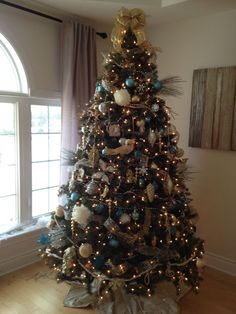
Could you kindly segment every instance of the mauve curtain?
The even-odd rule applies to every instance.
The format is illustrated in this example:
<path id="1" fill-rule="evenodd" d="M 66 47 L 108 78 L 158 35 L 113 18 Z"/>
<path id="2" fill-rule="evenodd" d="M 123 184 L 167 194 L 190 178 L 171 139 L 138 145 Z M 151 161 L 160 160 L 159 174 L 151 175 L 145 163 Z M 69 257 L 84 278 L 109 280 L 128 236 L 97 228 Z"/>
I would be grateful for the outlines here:
<path id="1" fill-rule="evenodd" d="M 93 94 L 95 89 L 95 85 L 97 74 L 96 45 L 96 32 L 92 27 L 81 24 L 76 21 L 64 21 L 62 27 L 62 45 L 61 49 L 62 53 L 62 142 L 61 140 L 62 150 L 70 150 L 74 151 L 79 140 L 78 132 L 79 122 L 79 114 L 85 109 L 85 105 Z M 64 167 L 62 167 L 61 176 L 61 183 L 68 179 Z"/>

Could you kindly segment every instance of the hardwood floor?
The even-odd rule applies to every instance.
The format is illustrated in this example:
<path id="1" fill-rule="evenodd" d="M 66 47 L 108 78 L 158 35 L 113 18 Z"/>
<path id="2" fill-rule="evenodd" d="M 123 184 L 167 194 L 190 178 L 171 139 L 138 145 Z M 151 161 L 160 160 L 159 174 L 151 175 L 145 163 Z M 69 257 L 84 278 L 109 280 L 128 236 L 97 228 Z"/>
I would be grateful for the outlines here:
<path id="1" fill-rule="evenodd" d="M 56 282 L 50 274 L 47 267 L 41 262 L 37 263 L 4 276 L 0 278 L 0 314 L 66 314 L 94 314 L 94 310 L 86 310 L 66 308 L 63 307 L 63 300 L 69 289 L 68 285 L 64 283 L 58 284 Z M 204 280 L 201 285 L 199 295 L 194 295 L 191 291 L 180 301 L 181 311 L 182 314 L 236 314 L 236 278 L 206 267 L 204 274 Z"/>

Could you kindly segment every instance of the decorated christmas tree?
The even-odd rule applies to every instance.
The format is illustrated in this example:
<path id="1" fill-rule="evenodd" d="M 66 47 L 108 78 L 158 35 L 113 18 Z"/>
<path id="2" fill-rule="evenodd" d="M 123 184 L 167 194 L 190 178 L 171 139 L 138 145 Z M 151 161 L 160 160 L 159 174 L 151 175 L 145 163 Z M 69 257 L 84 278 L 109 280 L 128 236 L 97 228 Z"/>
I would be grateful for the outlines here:
<path id="1" fill-rule="evenodd" d="M 196 236 L 196 228 L 193 222 L 196 214 L 191 205 L 191 196 L 185 184 L 188 173 L 183 149 L 178 147 L 179 134 L 171 120 L 171 110 L 166 104 L 164 98 L 167 95 L 175 96 L 180 94 L 178 87 L 179 77 L 172 77 L 161 80 L 158 78 L 156 50 L 145 38 L 143 30 L 145 23 L 145 17 L 142 11 L 137 9 L 130 10 L 120 9 L 112 34 L 113 50 L 105 57 L 102 76 L 97 82 L 95 93 L 81 117 L 81 142 L 74 153 L 67 152 L 67 156 L 73 168 L 67 184 L 60 187 L 59 196 L 66 195 L 66 202 L 57 207 L 50 224 L 50 235 L 41 236 L 40 242 L 45 245 L 41 254 L 51 268 L 55 269 L 58 280 L 80 283 L 91 293 L 94 282 L 98 282 L 100 299 L 109 294 L 117 284 L 128 293 L 151 296 L 156 284 L 163 280 L 172 281 L 179 293 L 182 281 L 199 290 L 199 273 L 197 263 L 203 252 L 203 241 Z"/>

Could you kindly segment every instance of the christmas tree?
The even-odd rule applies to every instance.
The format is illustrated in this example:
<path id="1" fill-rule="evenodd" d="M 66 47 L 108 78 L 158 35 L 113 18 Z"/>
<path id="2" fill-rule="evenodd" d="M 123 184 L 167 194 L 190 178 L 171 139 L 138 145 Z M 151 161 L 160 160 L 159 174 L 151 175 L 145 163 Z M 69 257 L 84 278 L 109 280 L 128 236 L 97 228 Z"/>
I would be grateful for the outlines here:
<path id="1" fill-rule="evenodd" d="M 45 245 L 42 251 L 42 256 L 50 266 L 55 269 L 59 281 L 81 282 L 90 292 L 93 281 L 99 282 L 99 295 L 108 294 L 117 283 L 128 293 L 151 296 L 156 283 L 166 279 L 173 282 L 178 292 L 183 281 L 198 290 L 199 284 L 198 258 L 203 256 L 203 241 L 196 236 L 196 228 L 192 220 L 196 215 L 191 205 L 191 197 L 185 182 L 187 175 L 187 159 L 183 157 L 184 151 L 178 147 L 179 134 L 171 121 L 171 109 L 165 104 L 164 95 L 174 96 L 180 94 L 177 84 L 180 80 L 177 76 L 159 80 L 156 62 L 156 50 L 145 38 L 143 30 L 145 23 L 145 17 L 142 11 L 137 9 L 130 10 L 120 9 L 112 34 L 113 50 L 105 57 L 102 76 L 97 82 L 95 93 L 81 117 L 81 142 L 76 151 L 67 155 L 73 167 L 68 183 L 60 187 L 59 195 L 66 195 L 66 203 L 57 207 L 50 225 L 51 231 L 49 235 L 42 235 L 39 242 Z"/>

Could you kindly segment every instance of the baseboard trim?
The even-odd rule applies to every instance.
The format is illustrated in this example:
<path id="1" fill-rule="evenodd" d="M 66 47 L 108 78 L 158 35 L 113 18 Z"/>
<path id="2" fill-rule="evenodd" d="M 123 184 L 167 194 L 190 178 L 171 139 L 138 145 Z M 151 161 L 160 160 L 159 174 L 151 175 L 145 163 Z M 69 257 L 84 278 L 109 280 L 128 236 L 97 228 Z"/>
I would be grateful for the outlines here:
<path id="1" fill-rule="evenodd" d="M 8 259 L 2 260 L 1 259 L 0 266 L 0 276 L 2 276 L 8 273 L 10 273 L 24 267 L 32 264 L 40 260 L 40 258 L 38 254 L 38 249 L 34 249 L 29 251 L 23 253 L 23 254 L 12 257 Z"/>
<path id="2" fill-rule="evenodd" d="M 220 271 L 228 274 L 232 276 L 236 276 L 236 261 L 224 257 L 210 252 L 206 252 L 204 255 L 204 261 L 206 265 L 210 267 Z"/>

